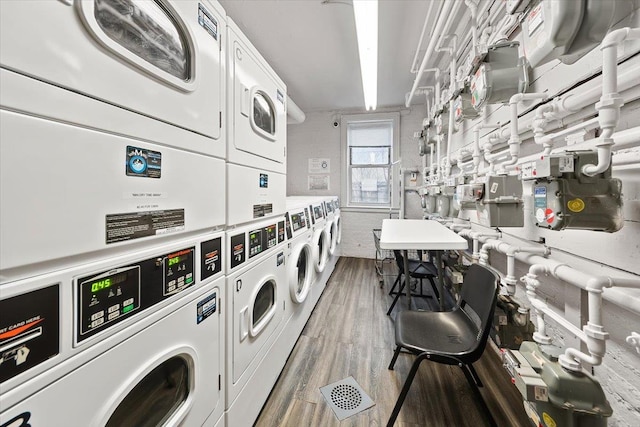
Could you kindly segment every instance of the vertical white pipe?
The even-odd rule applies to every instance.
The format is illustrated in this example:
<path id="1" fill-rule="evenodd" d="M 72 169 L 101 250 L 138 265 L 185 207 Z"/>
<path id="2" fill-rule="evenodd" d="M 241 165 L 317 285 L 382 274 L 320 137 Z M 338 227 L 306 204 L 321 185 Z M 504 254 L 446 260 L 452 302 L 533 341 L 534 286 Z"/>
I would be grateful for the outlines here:
<path id="1" fill-rule="evenodd" d="M 443 9 L 440 15 L 433 32 L 428 46 L 413 84 L 412 88 L 406 100 L 406 107 L 408 108 L 419 84 L 425 69 L 434 52 L 435 46 L 440 34 L 442 34 L 445 22 L 444 18 L 449 16 L 453 7 L 458 2 L 455 0 L 444 0 L 445 2 Z"/>

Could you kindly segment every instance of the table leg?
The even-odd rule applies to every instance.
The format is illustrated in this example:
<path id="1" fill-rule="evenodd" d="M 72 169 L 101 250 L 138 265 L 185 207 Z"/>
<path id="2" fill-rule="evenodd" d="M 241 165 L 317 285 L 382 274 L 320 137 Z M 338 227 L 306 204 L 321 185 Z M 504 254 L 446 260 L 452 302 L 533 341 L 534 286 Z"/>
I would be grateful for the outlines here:
<path id="1" fill-rule="evenodd" d="M 444 295 L 443 291 L 444 285 L 444 273 L 442 267 L 442 251 L 438 250 L 436 253 L 436 259 L 437 263 L 436 263 L 438 275 L 438 281 L 439 303 L 439 311 L 444 311 Z"/>
<path id="2" fill-rule="evenodd" d="M 405 286 L 406 296 L 407 294 L 408 309 L 411 310 L 411 300 L 410 277 L 409 270 L 408 255 L 408 251 L 403 249 L 404 265 Z"/>

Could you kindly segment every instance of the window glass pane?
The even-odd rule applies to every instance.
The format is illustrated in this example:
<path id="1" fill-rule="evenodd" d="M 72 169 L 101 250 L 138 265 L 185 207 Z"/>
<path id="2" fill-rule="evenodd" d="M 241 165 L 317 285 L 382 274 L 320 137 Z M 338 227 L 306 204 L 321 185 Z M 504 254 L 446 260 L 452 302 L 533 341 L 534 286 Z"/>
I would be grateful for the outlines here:
<path id="1" fill-rule="evenodd" d="M 102 30 L 112 39 L 137 56 L 170 74 L 185 81 L 190 79 L 189 60 L 188 49 L 184 38 L 176 23 L 157 2 L 145 0 L 95 0 L 95 17 Z"/>
<path id="2" fill-rule="evenodd" d="M 393 121 L 378 121 L 376 122 L 356 122 L 348 123 L 347 133 L 348 143 L 349 146 L 391 146 L 393 139 Z"/>
<path id="3" fill-rule="evenodd" d="M 389 175 L 390 167 L 366 167 L 364 168 L 351 168 L 351 202 L 356 203 L 376 205 L 381 204 L 387 206 L 390 202 Z"/>
<path id="4" fill-rule="evenodd" d="M 262 285 L 255 298 L 253 309 L 253 325 L 254 327 L 263 319 L 273 306 L 275 303 L 275 283 L 271 280 L 266 282 Z"/>
<path id="5" fill-rule="evenodd" d="M 253 118 L 255 125 L 267 133 L 273 135 L 275 134 L 275 114 L 271 104 L 263 93 L 257 92 L 254 97 L 253 102 Z"/>
<path id="6" fill-rule="evenodd" d="M 390 162 L 390 147 L 385 147 L 379 146 L 377 147 L 350 147 L 351 156 L 350 157 L 352 165 L 388 165 Z"/>
<path id="7" fill-rule="evenodd" d="M 166 361 L 154 369 L 141 380 L 128 394 L 116 409 L 106 424 L 106 427 L 149 427 L 163 425 L 188 397 L 189 391 L 189 368 L 186 361 L 181 357 L 176 356 Z"/>

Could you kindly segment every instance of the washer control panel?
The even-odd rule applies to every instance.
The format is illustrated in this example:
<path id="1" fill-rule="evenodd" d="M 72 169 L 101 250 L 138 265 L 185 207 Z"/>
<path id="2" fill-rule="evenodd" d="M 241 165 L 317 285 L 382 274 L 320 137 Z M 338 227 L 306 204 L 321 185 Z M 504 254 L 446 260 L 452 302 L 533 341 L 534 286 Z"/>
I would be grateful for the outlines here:
<path id="1" fill-rule="evenodd" d="M 135 263 L 114 268 L 75 279 L 75 301 L 77 316 L 75 341 L 79 343 L 127 318 L 183 291 L 195 283 L 195 248 L 191 247 L 165 254 Z"/>

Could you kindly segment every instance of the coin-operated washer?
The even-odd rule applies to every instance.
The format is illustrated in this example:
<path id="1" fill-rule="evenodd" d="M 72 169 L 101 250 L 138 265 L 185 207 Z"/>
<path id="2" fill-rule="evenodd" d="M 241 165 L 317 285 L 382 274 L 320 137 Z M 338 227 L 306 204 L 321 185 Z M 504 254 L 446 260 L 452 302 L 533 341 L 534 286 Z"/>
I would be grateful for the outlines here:
<path id="1" fill-rule="evenodd" d="M 287 200 L 288 211 L 286 215 L 287 253 L 287 269 L 288 291 L 289 299 L 285 298 L 285 329 L 282 334 L 278 345 L 285 346 L 292 350 L 313 309 L 311 294 L 313 284 L 316 279 L 312 254 L 312 229 L 308 203 L 304 200 Z"/>
<path id="2" fill-rule="evenodd" d="M 3 285 L 0 303 L 0 371 L 1 393 L 0 425 L 90 425 L 113 426 L 150 424 L 157 425 L 214 425 L 221 422 L 224 412 L 224 322 L 218 304 L 224 299 L 225 283 L 223 268 L 224 242 L 222 232 L 150 247 L 138 252 L 84 264 Z"/>
<path id="3" fill-rule="evenodd" d="M 242 227 L 230 228 L 225 232 L 229 255 L 226 266 L 227 276 L 227 291 L 225 304 L 227 312 L 226 337 L 226 424 L 236 426 L 253 424 L 286 362 L 290 349 L 274 345 L 285 326 L 284 310 L 290 298 L 287 278 L 285 216 L 253 222 Z"/>
<path id="4" fill-rule="evenodd" d="M 2 170 L 0 216 L 0 276 L 14 280 L 48 272 L 54 262 L 58 268 L 78 263 L 76 257 L 109 257 L 131 250 L 138 250 L 153 241 L 178 239 L 180 234 L 209 230 L 225 224 L 225 130 L 216 119 L 225 106 L 223 59 L 226 50 L 219 36 L 225 13 L 217 2 L 180 1 L 144 2 L 95 0 L 70 2 L 6 2 L 0 20 L 0 122 L 0 166 Z"/>
<path id="5" fill-rule="evenodd" d="M 228 112 L 225 116 L 228 121 L 227 180 L 227 225 L 246 223 L 266 217 L 275 217 L 286 213 L 286 87 L 284 83 L 234 22 L 228 18 L 227 35 L 228 52 L 227 63 Z"/>

